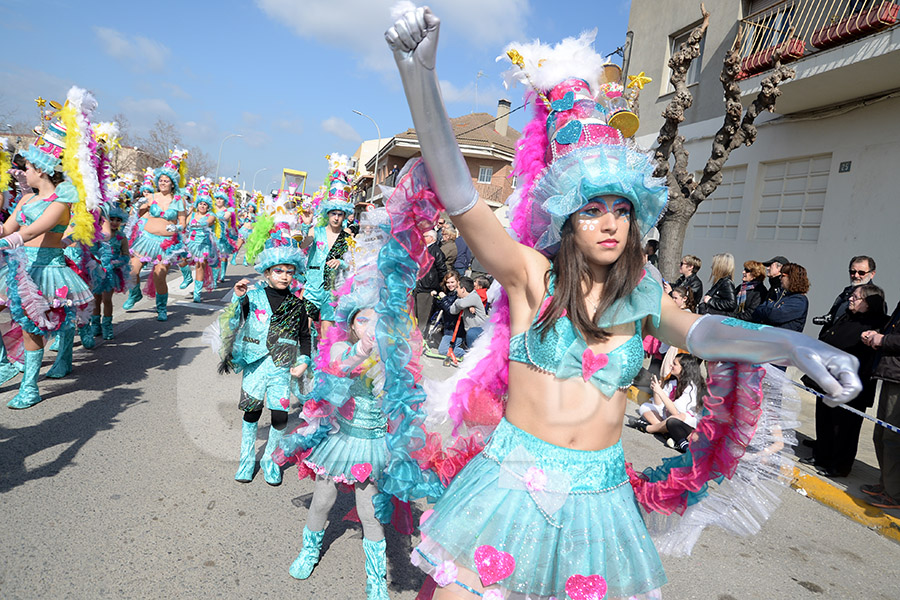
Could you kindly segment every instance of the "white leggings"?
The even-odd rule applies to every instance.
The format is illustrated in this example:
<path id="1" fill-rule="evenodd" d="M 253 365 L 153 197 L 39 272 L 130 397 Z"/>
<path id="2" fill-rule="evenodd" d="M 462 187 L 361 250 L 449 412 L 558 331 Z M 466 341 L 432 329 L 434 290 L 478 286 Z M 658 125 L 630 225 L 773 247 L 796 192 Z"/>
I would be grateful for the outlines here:
<path id="1" fill-rule="evenodd" d="M 307 521 L 307 528 L 313 531 L 320 531 L 324 529 L 327 521 L 328 513 L 337 499 L 337 484 L 330 477 L 317 476 Z M 373 500 L 378 491 L 375 485 L 368 481 L 364 483 L 358 483 L 354 485 L 357 511 L 362 526 L 365 539 L 375 542 L 382 540 L 384 536 L 383 526 L 375 516 L 375 511 Z"/>

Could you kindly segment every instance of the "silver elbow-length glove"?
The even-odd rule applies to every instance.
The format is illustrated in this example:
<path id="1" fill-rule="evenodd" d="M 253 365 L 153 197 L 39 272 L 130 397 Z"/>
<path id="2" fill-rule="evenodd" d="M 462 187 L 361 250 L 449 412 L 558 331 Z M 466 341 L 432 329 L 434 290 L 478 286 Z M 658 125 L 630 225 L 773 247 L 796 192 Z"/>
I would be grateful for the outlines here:
<path id="1" fill-rule="evenodd" d="M 823 399 L 826 404 L 833 407 L 850 401 L 860 393 L 862 385 L 858 376 L 859 363 L 855 357 L 822 342 L 795 331 L 749 323 L 732 318 L 705 314 L 693 324 L 687 335 L 687 351 L 705 360 L 762 363 L 796 367 L 814 379 L 829 397 Z"/>
<path id="2" fill-rule="evenodd" d="M 402 81 L 431 185 L 450 216 L 455 216 L 468 211 L 476 204 L 478 197 L 467 166 L 456 141 L 442 98 L 435 68 L 440 21 L 427 7 L 421 7 L 406 13 L 385 33 L 385 37 L 393 52 Z"/>

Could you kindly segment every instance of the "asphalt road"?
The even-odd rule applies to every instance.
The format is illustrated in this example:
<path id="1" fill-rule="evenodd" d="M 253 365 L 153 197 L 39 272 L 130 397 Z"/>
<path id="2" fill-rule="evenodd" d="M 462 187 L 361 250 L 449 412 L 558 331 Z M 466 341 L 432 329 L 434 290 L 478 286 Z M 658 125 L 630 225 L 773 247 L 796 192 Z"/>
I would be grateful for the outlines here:
<path id="1" fill-rule="evenodd" d="M 145 299 L 126 315 L 117 309 L 117 338 L 88 351 L 76 346 L 74 373 L 65 379 L 40 382 L 44 402 L 23 412 L 0 408 L 0 598 L 364 598 L 365 578 L 360 525 L 341 519 L 354 506 L 350 494 L 340 494 L 325 537 L 323 558 L 310 580 L 297 582 L 286 571 L 302 545 L 300 536 L 313 490 L 309 480 L 299 483 L 290 469 L 281 487 L 269 487 L 259 474 L 250 485 L 233 481 L 240 441 L 239 376 L 217 376 L 214 356 L 199 338 L 225 295 L 224 287 L 202 306 L 178 302 L 179 292 L 172 288 L 168 323 L 155 322 L 152 301 Z M 663 589 L 663 597 L 675 599 L 842 598 L 897 599 L 896 565 L 900 564 L 900 546 L 791 490 L 785 490 L 781 507 L 759 535 L 743 540 L 719 530 L 705 531 L 690 558 L 663 558 L 670 581 Z M 423 578 L 407 560 L 415 541 L 388 529 L 389 583 L 391 598 L 413 600 Z M 626 429 L 623 435 L 627 457 L 640 469 L 671 452 L 651 437 Z M 450 370 L 428 358 L 425 375 L 444 378 Z M 15 394 L 18 378 L 0 388 L 0 398 L 4 403 Z M 268 413 L 261 420 L 259 453 L 268 432 Z M 248 269 L 232 267 L 231 284 Z M 413 507 L 416 518 L 427 506 Z M 55 355 L 48 353 L 45 370 Z"/>

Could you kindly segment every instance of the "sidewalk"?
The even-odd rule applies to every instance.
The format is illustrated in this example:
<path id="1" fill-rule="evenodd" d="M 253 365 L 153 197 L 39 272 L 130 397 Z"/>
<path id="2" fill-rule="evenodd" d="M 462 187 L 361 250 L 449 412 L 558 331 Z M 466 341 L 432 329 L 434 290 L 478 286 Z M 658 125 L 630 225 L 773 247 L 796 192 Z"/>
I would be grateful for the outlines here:
<path id="1" fill-rule="evenodd" d="M 859 491 L 860 485 L 878 483 L 879 471 L 873 444 L 874 423 L 868 420 L 863 421 L 855 464 L 848 477 L 828 478 L 818 473 L 814 467 L 799 463 L 797 459 L 811 456 L 813 450 L 803 444 L 803 440 L 815 440 L 815 398 L 812 394 L 798 389 L 801 400 L 800 425 L 796 431 L 798 445 L 787 450 L 787 455 L 793 458 L 795 463 L 792 486 L 797 492 L 835 510 L 892 540 L 900 543 L 900 510 L 884 510 L 870 506 L 864 501 L 869 497 Z M 798 382 L 801 374 L 794 368 L 789 368 L 786 374 Z M 636 387 L 628 395 L 630 401 L 638 403 L 646 400 L 637 400 Z M 868 409 L 867 414 L 874 416 L 875 407 Z M 634 412 L 628 411 L 629 416 Z"/>

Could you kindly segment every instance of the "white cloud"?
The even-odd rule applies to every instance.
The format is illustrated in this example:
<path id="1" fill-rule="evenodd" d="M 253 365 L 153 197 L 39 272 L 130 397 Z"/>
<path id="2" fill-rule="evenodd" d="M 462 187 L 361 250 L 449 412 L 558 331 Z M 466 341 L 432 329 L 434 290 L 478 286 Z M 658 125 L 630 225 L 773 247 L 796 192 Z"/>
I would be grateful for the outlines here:
<path id="1" fill-rule="evenodd" d="M 147 70 L 162 71 L 171 52 L 165 45 L 143 36 L 129 36 L 115 29 L 95 26 L 94 31 L 104 50 L 108 55 L 128 65 L 133 69 L 139 71 Z"/>
<path id="2" fill-rule="evenodd" d="M 298 119 L 292 119 L 285 118 L 274 121 L 273 127 L 276 132 L 283 134 L 289 134 L 299 136 L 303 135 L 304 131 L 304 125 L 302 120 Z"/>
<path id="3" fill-rule="evenodd" d="M 267 132 L 256 130 L 242 130 L 243 140 L 249 147 L 258 148 L 268 146 L 272 140 L 271 136 Z"/>
<path id="4" fill-rule="evenodd" d="M 391 26 L 390 10 L 397 0 L 334 0 L 299 3 L 295 0 L 255 0 L 261 10 L 273 20 L 285 25 L 301 37 L 334 47 L 349 49 L 358 55 L 361 67 L 381 71 L 390 71 L 394 69 L 393 59 L 382 34 Z M 522 37 L 526 18 L 530 11 L 529 0 L 433 0 L 430 4 L 436 15 L 451 26 L 456 36 L 478 46 L 499 48 L 508 41 Z"/>
<path id="5" fill-rule="evenodd" d="M 164 99 L 156 98 L 149 98 L 137 99 L 130 97 L 126 97 L 120 103 L 120 110 L 130 118 L 134 115 L 141 117 L 152 117 L 153 119 L 164 118 L 169 118 L 175 115 L 175 111 L 171 107 Z"/>
<path id="6" fill-rule="evenodd" d="M 165 81 L 160 82 L 163 88 L 167 89 L 172 97 L 179 99 L 183 99 L 187 100 L 192 99 L 192 96 L 181 87 L 179 85 Z"/>
<path id="7" fill-rule="evenodd" d="M 257 125 L 261 121 L 262 117 L 261 115 L 256 113 L 252 113 L 248 111 L 243 111 L 241 117 L 244 124 L 251 127 Z"/>
<path id="8" fill-rule="evenodd" d="M 331 133 L 341 139 L 348 141 L 357 142 L 362 140 L 361 136 L 351 125 L 341 118 L 332 116 L 322 122 L 321 126 L 324 131 Z"/>

